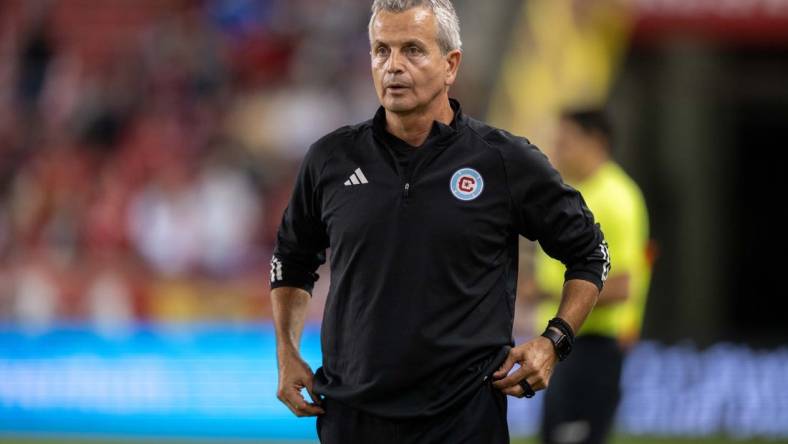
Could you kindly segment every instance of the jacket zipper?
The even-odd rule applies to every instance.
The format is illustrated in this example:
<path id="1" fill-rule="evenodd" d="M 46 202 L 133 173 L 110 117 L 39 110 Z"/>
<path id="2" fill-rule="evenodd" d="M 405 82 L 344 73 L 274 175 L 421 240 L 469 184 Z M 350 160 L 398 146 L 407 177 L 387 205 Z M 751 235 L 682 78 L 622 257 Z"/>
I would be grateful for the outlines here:
<path id="1" fill-rule="evenodd" d="M 434 151 L 424 154 L 420 160 L 420 161 L 415 164 L 411 164 L 406 168 L 405 175 L 406 175 L 405 179 L 406 181 L 404 185 L 403 194 L 403 198 L 407 199 L 410 194 L 410 181 L 413 180 L 419 170 L 420 171 L 421 167 L 428 163 L 438 155 L 441 153 L 433 148 Z M 424 147 L 420 148 L 421 149 L 427 149 Z"/>

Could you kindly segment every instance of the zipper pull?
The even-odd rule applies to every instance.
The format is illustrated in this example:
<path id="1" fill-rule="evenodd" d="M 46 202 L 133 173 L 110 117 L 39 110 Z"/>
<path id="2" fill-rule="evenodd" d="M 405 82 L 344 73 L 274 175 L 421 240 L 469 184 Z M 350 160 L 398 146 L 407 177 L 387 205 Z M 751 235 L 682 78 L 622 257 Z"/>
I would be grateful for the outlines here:
<path id="1" fill-rule="evenodd" d="M 403 195 L 406 199 L 409 195 L 409 190 L 410 186 L 409 183 L 406 183 L 404 187 L 404 190 Z"/>

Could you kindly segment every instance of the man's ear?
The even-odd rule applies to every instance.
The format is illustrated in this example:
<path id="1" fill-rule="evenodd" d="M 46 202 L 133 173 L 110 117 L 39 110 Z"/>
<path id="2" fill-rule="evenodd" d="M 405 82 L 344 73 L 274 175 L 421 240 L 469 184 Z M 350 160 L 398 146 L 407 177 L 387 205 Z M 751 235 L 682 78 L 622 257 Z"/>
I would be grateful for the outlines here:
<path id="1" fill-rule="evenodd" d="M 462 55 L 462 50 L 456 49 L 447 54 L 446 59 L 446 80 L 445 82 L 447 86 L 451 86 L 455 81 L 457 77 L 459 67 L 461 63 Z"/>

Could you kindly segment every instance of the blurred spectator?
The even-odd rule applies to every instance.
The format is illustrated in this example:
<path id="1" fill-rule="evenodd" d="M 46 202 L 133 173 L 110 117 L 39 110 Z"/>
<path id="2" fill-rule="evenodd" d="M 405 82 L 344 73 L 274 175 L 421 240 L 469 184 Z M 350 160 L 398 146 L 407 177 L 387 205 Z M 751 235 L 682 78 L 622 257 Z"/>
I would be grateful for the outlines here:
<path id="1" fill-rule="evenodd" d="M 132 330 L 135 315 L 132 304 L 133 296 L 124 276 L 118 270 L 106 269 L 95 274 L 93 280 L 86 289 L 87 308 L 88 316 L 93 322 L 97 330 L 107 336 L 123 334 Z"/>
<path id="2" fill-rule="evenodd" d="M 53 42 L 50 35 L 51 29 L 47 14 L 38 12 L 40 15 L 35 16 L 32 23 L 23 37 L 19 54 L 18 95 L 20 102 L 25 108 L 34 108 L 43 88 L 51 61 L 54 54 Z"/>
<path id="3" fill-rule="evenodd" d="M 350 82 L 346 79 L 368 75 L 368 46 L 363 31 L 368 11 L 354 0 L 313 1 L 149 0 L 93 3 L 89 9 L 63 1 L 11 1 L 0 3 L 0 315 L 29 325 L 42 326 L 66 320 L 91 320 L 108 334 L 116 334 L 136 319 L 176 316 L 233 316 L 237 313 L 267 313 L 263 300 L 268 251 L 291 184 L 290 176 L 309 144 L 323 133 L 375 108 L 376 101 L 368 82 Z M 349 32 L 358 32 L 353 46 L 326 44 Z M 222 298 L 225 309 L 216 309 L 216 297 Z M 333 87 L 341 77 L 343 88 Z"/>
<path id="4" fill-rule="evenodd" d="M 12 277 L 15 283 L 12 287 L 12 316 L 25 329 L 32 332 L 42 332 L 54 326 L 57 320 L 61 294 L 52 271 L 46 267 L 46 264 L 31 258 L 31 259 L 19 265 L 14 271 Z"/>

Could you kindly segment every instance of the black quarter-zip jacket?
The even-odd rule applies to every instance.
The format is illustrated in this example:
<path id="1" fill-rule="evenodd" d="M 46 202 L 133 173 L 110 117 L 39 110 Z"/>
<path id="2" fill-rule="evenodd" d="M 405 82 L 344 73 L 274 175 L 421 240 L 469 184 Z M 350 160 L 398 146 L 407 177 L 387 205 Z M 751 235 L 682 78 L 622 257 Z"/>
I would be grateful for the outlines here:
<path id="1" fill-rule="evenodd" d="M 309 149 L 300 168 L 291 199 L 282 219 L 271 264 L 271 287 L 299 287 L 311 292 L 319 265 L 325 261 L 325 250 L 330 247 L 330 284 L 321 331 L 323 364 L 315 373 L 314 392 L 373 414 L 393 418 L 423 417 L 440 413 L 471 395 L 502 362 L 513 343 L 512 332 L 518 268 L 518 235 L 539 242 L 547 253 L 567 264 L 566 279 L 584 279 L 601 288 L 611 265 L 601 230 L 578 192 L 564 183 L 544 155 L 526 140 L 463 115 L 457 100 L 450 100 L 455 116 L 450 125 L 435 122 L 426 143 L 415 149 L 385 131 L 385 112 L 381 107 L 373 119 L 354 126 L 343 127 L 319 140 Z"/>

